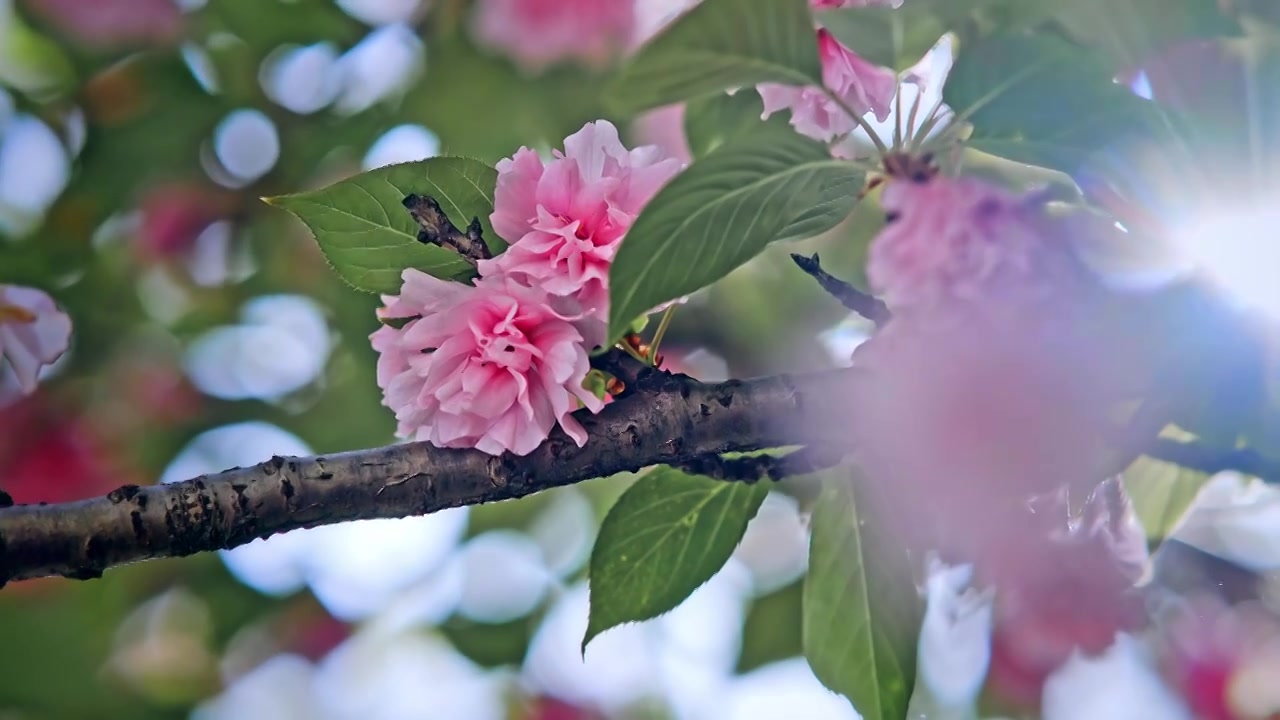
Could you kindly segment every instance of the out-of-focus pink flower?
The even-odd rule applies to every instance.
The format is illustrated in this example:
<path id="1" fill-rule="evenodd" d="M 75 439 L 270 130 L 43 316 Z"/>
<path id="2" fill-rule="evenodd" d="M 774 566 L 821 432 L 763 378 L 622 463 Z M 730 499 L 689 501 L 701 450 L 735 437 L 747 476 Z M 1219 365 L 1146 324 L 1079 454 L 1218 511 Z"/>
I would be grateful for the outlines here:
<path id="1" fill-rule="evenodd" d="M 136 481 L 134 475 L 124 473 L 119 463 L 115 462 L 98 433 L 84 418 L 51 401 L 45 393 L 36 393 L 4 408 L 0 413 L 0 486 L 16 503 L 65 502 L 84 499 L 104 493 L 113 488 Z"/>
<path id="2" fill-rule="evenodd" d="M 544 696 L 533 699 L 525 720 L 604 720 L 604 716 L 592 710 L 580 707 L 553 697 Z"/>
<path id="3" fill-rule="evenodd" d="M 605 63 L 630 46 L 636 31 L 636 12 L 634 0 L 477 0 L 473 22 L 474 36 L 479 43 L 511 57 L 527 70 L 537 72 L 555 63 L 566 60 L 577 60 L 592 65 Z"/>
<path id="4" fill-rule="evenodd" d="M 1070 522 L 1064 501 L 1032 512 L 1029 501 L 1092 488 L 1108 454 L 1109 415 L 1138 361 L 1125 357 L 1081 362 L 1098 330 L 1090 320 L 1103 305 L 1056 227 L 1031 200 L 974 181 L 937 177 L 922 181 L 894 179 L 881 198 L 891 222 L 873 244 L 867 275 L 894 312 L 888 323 L 854 352 L 854 365 L 868 371 L 856 394 L 864 423 L 853 423 L 853 445 L 871 482 L 888 489 L 901 508 L 912 507 L 912 521 L 894 529 L 904 543 L 920 552 L 939 551 L 949 563 L 974 563 L 980 585 L 998 589 L 990 677 L 1007 699 L 1034 704 L 1045 679 L 1077 649 L 1096 654 L 1110 645 L 1117 631 L 1141 621 L 1141 607 L 1129 592 L 1146 559 L 1145 544 L 1118 482 L 1110 481 L 1096 492 L 1084 521 Z"/>
<path id="5" fill-rule="evenodd" d="M 621 144 L 616 127 L 604 120 L 590 123 L 564 141 L 565 150 L 546 163 L 531 149 L 522 147 L 513 157 L 500 161 L 492 222 L 497 234 L 512 244 L 497 258 L 479 263 L 482 276 L 509 275 L 554 295 L 576 299 L 583 312 L 601 317 L 607 316 L 609 268 L 623 237 L 644 206 L 681 168 L 680 161 L 667 157 L 654 145 L 628 150 Z"/>
<path id="6" fill-rule="evenodd" d="M 1185 599 L 1182 606 L 1173 611 L 1163 634 L 1165 672 L 1184 697 L 1197 718 L 1204 720 L 1244 720 L 1256 718 L 1274 718 L 1280 711 L 1280 689 L 1276 688 L 1275 679 L 1280 668 L 1280 625 L 1274 613 L 1261 603 L 1249 602 L 1230 607 L 1215 598 L 1206 596 Z"/>
<path id="7" fill-rule="evenodd" d="M 1092 657 L 1112 646 L 1118 632 L 1133 631 L 1146 622 L 1142 601 L 1134 587 L 1145 569 L 1146 555 L 1145 538 L 1118 478 L 1102 484 L 1089 499 L 1082 522 L 1071 523 L 1065 494 L 1057 494 L 1035 512 L 1024 515 L 1020 526 L 1009 523 L 990 532 L 987 547 L 980 552 L 979 565 L 983 581 L 997 588 L 993 656 L 989 685 L 1000 699 L 1032 710 L 1038 706 L 1044 682 L 1076 652 Z"/>
<path id="8" fill-rule="evenodd" d="M 162 44 L 171 42 L 180 36 L 182 24 L 181 10 L 173 0 L 27 0 L 24 4 L 33 14 L 82 44 L 97 47 Z"/>
<path id="9" fill-rule="evenodd" d="M 873 241 L 868 258 L 867 273 L 869 281 L 895 313 L 924 311 L 959 302 L 992 301 L 1000 294 L 1020 293 L 1024 303 L 1033 291 L 1051 291 L 1064 274 L 1078 269 L 1062 237 L 1050 232 L 1041 207 L 1032 197 L 1017 195 L 977 179 L 936 176 L 923 181 L 900 179 L 891 181 L 882 194 L 881 203 L 890 221 Z"/>
<path id="10" fill-rule="evenodd" d="M 897 75 L 892 69 L 875 65 L 862 58 L 839 42 L 827 30 L 818 30 L 817 34 L 824 84 L 853 110 L 861 115 L 871 112 L 880 121 L 887 119 L 897 88 Z M 856 120 L 817 87 L 803 87 L 775 84 L 762 84 L 757 87 L 763 101 L 765 118 L 784 109 L 791 109 L 791 125 L 801 134 L 828 143 L 851 132 L 857 127 Z"/>
<path id="11" fill-rule="evenodd" d="M 190 251 L 200 233 L 222 217 L 229 209 L 226 198 L 218 193 L 196 185 L 176 184 L 155 188 L 144 197 L 140 205 L 142 219 L 140 231 L 135 247 L 140 260 L 144 262 L 157 262 L 184 256 Z"/>
<path id="12" fill-rule="evenodd" d="M 959 556 L 943 558 L 949 562 L 970 562 L 986 543 L 982 536 L 989 527 L 1025 521 L 1025 505 L 1031 497 L 1091 482 L 1104 456 L 1110 394 L 1097 367 L 1079 365 L 1068 341 L 1043 330 L 1044 321 L 1007 315 L 1004 323 L 979 311 L 958 309 L 941 320 L 896 316 L 854 352 L 854 366 L 866 371 L 856 382 L 857 412 L 867 421 L 851 424 L 851 444 L 858 449 L 859 463 L 874 483 L 889 490 L 902 507 L 915 507 L 923 496 L 931 499 L 918 518 L 895 529 L 919 552 L 955 550 Z"/>
<path id="13" fill-rule="evenodd" d="M 685 105 L 681 103 L 662 107 L 645 113 L 633 120 L 632 129 L 638 139 L 646 144 L 658 146 L 666 155 L 686 164 L 693 160 L 684 129 Z"/>
<path id="14" fill-rule="evenodd" d="M 399 329 L 387 324 L 371 335 L 372 346 L 380 353 L 377 370 L 378 384 L 384 391 L 384 403 L 395 411 L 400 435 L 428 441 L 439 447 L 474 447 L 486 453 L 527 455 L 542 443 L 557 423 L 581 447 L 587 440 L 585 430 L 570 414 L 580 406 L 597 413 L 604 404 L 582 385 L 590 366 L 582 335 L 573 318 L 552 308 L 554 297 L 506 277 L 489 277 L 474 286 L 440 280 L 413 269 L 406 269 L 401 295 L 383 298 L 387 306 L 380 314 L 386 318 L 412 318 Z"/>
<path id="15" fill-rule="evenodd" d="M 71 321 L 69 316 L 59 310 L 50 296 L 38 289 L 9 285 L 0 285 L 0 360 L 6 361 L 17 381 L 17 393 L 29 394 L 35 390 L 40 369 L 58 359 L 68 348 L 71 332 Z M 6 400 L 4 386 L 0 384 L 0 404 Z"/>
<path id="16" fill-rule="evenodd" d="M 335 618 L 314 600 L 307 599 L 296 603 L 286 609 L 276 620 L 272 628 L 282 650 L 300 655 L 317 663 L 351 636 L 353 630 L 349 624 Z"/>
<path id="17" fill-rule="evenodd" d="M 104 439 L 116 446 L 127 446 L 145 441 L 147 435 L 185 423 L 199 412 L 204 396 L 197 390 L 181 367 L 180 359 L 163 352 L 158 352 L 144 340 L 131 338 L 130 352 L 116 361 L 103 377 L 101 383 L 108 392 L 88 408 L 88 414 L 96 426 L 103 428 Z"/>

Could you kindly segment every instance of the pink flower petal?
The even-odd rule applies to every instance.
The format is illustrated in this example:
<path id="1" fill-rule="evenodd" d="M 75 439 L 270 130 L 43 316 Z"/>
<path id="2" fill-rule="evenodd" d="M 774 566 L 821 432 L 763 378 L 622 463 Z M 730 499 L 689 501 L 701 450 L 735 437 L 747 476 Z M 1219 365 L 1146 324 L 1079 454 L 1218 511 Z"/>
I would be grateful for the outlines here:
<path id="1" fill-rule="evenodd" d="M 0 285 L 0 361 L 7 361 L 15 376 L 21 394 L 29 394 L 35 390 L 41 368 L 55 362 L 68 348 L 72 327 L 70 317 L 58 310 L 52 298 L 42 291 L 25 287 Z"/>
<path id="2" fill-rule="evenodd" d="M 590 367 L 576 320 L 555 310 L 555 297 L 505 276 L 483 278 L 478 284 L 415 285 L 442 290 L 437 296 L 417 298 L 419 305 L 412 313 L 422 318 L 399 329 L 387 325 L 370 336 L 379 356 L 379 383 L 384 389 L 384 403 L 395 411 L 400 436 L 422 438 L 443 447 L 474 447 L 485 452 L 526 454 L 533 451 L 572 408 L 571 397 L 576 396 Z M 454 331 L 446 337 L 441 331 L 447 327 Z"/>
<path id="3" fill-rule="evenodd" d="M 682 168 L 679 161 L 666 157 L 658 147 L 624 148 L 616 127 L 606 121 L 591 122 L 565 140 L 565 151 L 544 164 L 527 147 L 498 164 L 499 177 L 493 218 L 494 226 L 512 244 L 499 257 L 479 263 L 481 277 L 507 276 L 555 295 L 576 299 L 582 312 L 607 316 L 609 267 L 627 230 L 649 200 Z"/>
<path id="4" fill-rule="evenodd" d="M 475 3 L 474 28 L 475 37 L 480 44 L 507 54 L 530 71 L 539 71 L 551 64 L 565 60 L 576 60 L 593 65 L 601 64 L 630 46 L 632 38 L 636 33 L 636 0 L 479 0 Z"/>

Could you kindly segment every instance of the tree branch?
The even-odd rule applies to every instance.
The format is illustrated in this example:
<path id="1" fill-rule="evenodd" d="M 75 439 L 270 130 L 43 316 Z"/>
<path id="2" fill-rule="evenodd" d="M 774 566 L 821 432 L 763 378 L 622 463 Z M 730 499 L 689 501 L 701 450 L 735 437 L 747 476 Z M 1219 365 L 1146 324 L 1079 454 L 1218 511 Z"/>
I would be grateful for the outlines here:
<path id="1" fill-rule="evenodd" d="M 1210 474 L 1227 471 L 1233 471 L 1257 477 L 1271 483 L 1280 483 L 1280 464 L 1250 449 L 1221 449 L 1194 443 L 1157 438 L 1145 453 L 1150 457 Z"/>
<path id="2" fill-rule="evenodd" d="M 100 498 L 49 505 L 14 505 L 0 492 L 0 583 L 52 575 L 83 579 L 97 577 L 110 567 L 153 558 L 177 557 L 239 546 L 280 532 L 351 520 L 422 515 L 448 508 L 522 497 L 539 491 L 663 463 L 721 479 L 747 482 L 809 472 L 838 463 L 850 448 L 848 423 L 862 371 L 853 369 L 708 384 L 641 365 L 617 354 L 605 354 L 598 363 L 626 376 L 627 389 L 599 414 L 579 417 L 590 438 L 581 449 L 559 429 L 531 455 L 494 457 L 472 450 L 440 449 L 421 442 L 314 457 L 278 457 L 248 468 L 237 468 L 176 483 L 148 487 L 124 486 Z M 1149 456 L 1206 471 L 1236 470 L 1280 482 L 1280 466 L 1249 451 L 1223 452 L 1197 444 L 1160 441 L 1146 450 Z M 802 445 L 806 449 L 781 457 L 724 459 L 721 454 Z"/>
<path id="3" fill-rule="evenodd" d="M 53 575 L 83 579 L 97 577 L 108 568 L 150 558 L 178 557 L 240 545 L 281 532 L 350 520 L 421 515 L 447 508 L 522 497 L 539 491 L 658 464 L 680 465 L 708 456 L 791 445 L 846 445 L 847 428 L 838 423 L 815 423 L 811 419 L 846 415 L 844 384 L 853 378 L 849 371 L 706 384 L 650 368 L 635 370 L 629 390 L 598 414 L 579 417 L 591 439 L 580 449 L 559 429 L 528 457 L 490 456 L 474 450 L 439 449 L 424 443 L 406 443 L 382 448 L 311 457 L 277 457 L 249 468 L 237 468 L 172 484 L 145 487 L 125 486 L 96 499 L 50 505 L 21 505 L 0 509 L 0 582 Z"/>
<path id="4" fill-rule="evenodd" d="M 816 253 L 810 257 L 792 253 L 791 257 L 797 266 L 816 280 L 823 289 L 837 299 L 848 309 L 855 312 L 879 326 L 887 322 L 890 316 L 889 309 L 881 300 L 826 272 L 821 266 L 819 257 Z"/>

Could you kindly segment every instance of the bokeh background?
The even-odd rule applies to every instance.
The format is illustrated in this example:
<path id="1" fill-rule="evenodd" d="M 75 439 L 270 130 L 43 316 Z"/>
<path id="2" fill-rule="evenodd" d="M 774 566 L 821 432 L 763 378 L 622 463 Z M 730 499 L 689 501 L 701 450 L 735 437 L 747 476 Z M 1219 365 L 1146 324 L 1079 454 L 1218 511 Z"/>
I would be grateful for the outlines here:
<path id="1" fill-rule="evenodd" d="M 362 170 L 447 153 L 495 162 L 525 144 L 547 152 L 590 119 L 615 119 L 629 144 L 654 143 L 686 156 L 678 106 L 631 120 L 611 117 L 599 102 L 609 60 L 538 65 L 478 38 L 478 6 L 502 7 L 505 0 L 0 0 L 0 281 L 49 290 L 75 320 L 72 350 L 46 372 L 39 392 L 0 411 L 0 486 L 18 502 L 56 502 L 102 494 L 122 484 L 171 481 L 289 454 L 327 453 L 394 443 L 392 415 L 381 406 L 369 340 L 379 299 L 343 286 L 299 222 L 259 198 L 323 186 Z M 588 610 L 584 568 L 601 518 L 632 478 L 613 476 L 509 502 L 400 520 L 366 521 L 293 532 L 226 552 L 124 567 L 90 583 L 53 579 L 11 584 L 0 591 L 0 720 L 111 718 L 330 718 L 454 720 L 845 720 L 856 717 L 846 701 L 822 689 L 800 656 L 800 580 L 805 572 L 812 477 L 778 484 L 725 569 L 675 611 L 655 621 L 610 630 L 579 653 Z M 867 330 L 792 265 L 786 253 L 820 251 L 828 271 L 858 281 L 865 241 L 883 222 L 874 203 L 861 203 L 848 221 L 823 237 L 770 250 L 682 305 L 663 348 L 669 367 L 708 380 L 844 365 Z M 1280 568 L 1280 492 L 1220 475 L 1201 522 L 1185 522 L 1182 539 L 1257 571 Z M 1239 301 L 1276 317 L 1280 303 L 1268 257 L 1251 233 L 1216 233 L 1196 257 Z M 1247 115 L 1227 78 L 1197 55 L 1127 80 L 1143 95 L 1169 87 L 1222 90 L 1223 129 Z M 1148 533 L 1166 530 L 1203 482 L 1169 478 L 1170 494 L 1143 503 Z M 629 40 L 608 46 L 622 55 L 693 1 L 638 0 Z M 926 64 L 939 79 L 950 61 L 945 40 Z M 942 82 L 932 82 L 924 106 L 935 100 Z"/>
<path id="2" fill-rule="evenodd" d="M 369 340 L 378 299 L 346 288 L 328 268 L 302 224 L 258 198 L 317 187 L 365 169 L 442 154 L 462 154 L 493 162 L 526 144 L 546 151 L 603 111 L 598 92 L 608 67 L 561 64 L 534 73 L 498 50 L 477 47 L 472 3 L 441 0 L 0 0 L 0 281 L 50 290 L 76 322 L 72 350 L 46 372 L 39 392 L 0 413 L 0 483 L 18 502 L 61 501 L 101 494 L 122 484 L 176 480 L 284 454 L 324 453 L 393 443 L 393 417 L 380 403 Z M 593 718 L 850 718 L 848 703 L 821 688 L 799 655 L 799 586 L 809 541 L 800 509 L 806 486 L 772 494 L 728 567 L 675 612 L 658 621 L 608 632 L 580 654 L 587 604 L 584 567 L 600 518 L 630 479 L 616 476 L 511 502 L 410 519 L 360 522 L 289 533 L 229 552 L 121 568 L 92 583 L 47 579 L 0 589 L 0 718 L 407 718 L 571 720 Z M 683 308 L 664 348 L 670 366 L 706 379 L 830 365 L 846 358 L 863 331 L 777 250 L 744 268 Z M 655 142 L 684 154 L 678 107 L 621 126 L 629 143 Z M 638 2 L 638 41 L 688 3 Z M 835 269 L 857 267 L 831 237 L 802 246 L 825 249 Z"/>

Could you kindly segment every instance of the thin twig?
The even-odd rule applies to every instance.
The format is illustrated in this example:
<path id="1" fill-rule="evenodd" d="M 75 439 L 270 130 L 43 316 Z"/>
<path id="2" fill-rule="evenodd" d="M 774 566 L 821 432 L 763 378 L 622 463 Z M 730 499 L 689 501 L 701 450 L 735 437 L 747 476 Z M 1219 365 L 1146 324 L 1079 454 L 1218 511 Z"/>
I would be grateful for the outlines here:
<path id="1" fill-rule="evenodd" d="M 649 353 L 650 358 L 655 366 L 660 365 L 658 352 L 670 324 L 676 308 L 679 304 L 673 303 L 666 308 L 660 320 L 654 336 L 650 344 Z"/>
<path id="2" fill-rule="evenodd" d="M 879 299 L 828 273 L 821 268 L 819 255 L 815 254 L 809 257 L 793 253 L 791 257 L 798 267 L 815 279 L 822 288 L 838 300 L 848 309 L 859 314 L 879 326 L 887 322 L 890 316 L 888 307 Z"/>
<path id="3" fill-rule="evenodd" d="M 829 88 L 823 87 L 824 93 L 860 127 L 869 137 L 876 148 L 879 155 L 883 156 L 888 153 L 889 149 L 862 115 L 857 113 L 836 93 Z"/>

